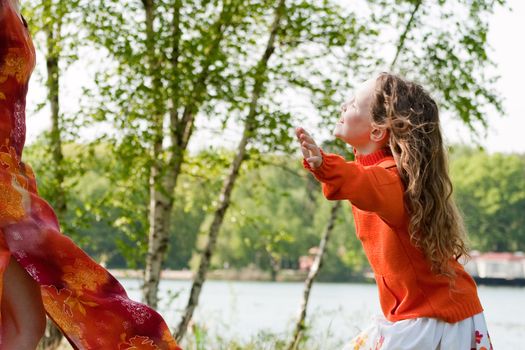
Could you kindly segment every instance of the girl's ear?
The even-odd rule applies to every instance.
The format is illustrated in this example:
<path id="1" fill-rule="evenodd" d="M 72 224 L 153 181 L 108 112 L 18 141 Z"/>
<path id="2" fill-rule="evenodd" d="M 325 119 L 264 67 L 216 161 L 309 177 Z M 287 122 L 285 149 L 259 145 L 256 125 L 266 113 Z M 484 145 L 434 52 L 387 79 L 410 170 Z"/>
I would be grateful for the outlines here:
<path id="1" fill-rule="evenodd" d="M 387 129 L 383 127 L 373 126 L 371 131 L 370 136 L 371 141 L 378 143 L 388 142 L 388 131 Z"/>

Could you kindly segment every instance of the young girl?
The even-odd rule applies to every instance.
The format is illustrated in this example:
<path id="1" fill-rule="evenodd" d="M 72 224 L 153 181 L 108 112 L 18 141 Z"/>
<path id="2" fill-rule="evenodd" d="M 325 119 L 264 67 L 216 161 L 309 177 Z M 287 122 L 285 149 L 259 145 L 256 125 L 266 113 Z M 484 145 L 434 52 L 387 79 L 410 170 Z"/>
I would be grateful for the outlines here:
<path id="1" fill-rule="evenodd" d="M 38 195 L 35 177 L 30 167 L 21 161 L 25 137 L 25 101 L 29 79 L 35 64 L 35 52 L 25 20 L 19 15 L 17 0 L 0 0 L 0 298 L 1 302 L 0 349 L 13 350 L 34 350 L 44 332 L 46 312 L 68 339 L 74 349 L 179 349 L 162 317 L 155 311 L 128 298 L 124 289 L 116 279 L 90 258 L 66 236 L 60 233 L 56 216 L 51 207 Z"/>
<path id="2" fill-rule="evenodd" d="M 355 220 L 356 231 L 375 275 L 383 315 L 351 342 L 348 349 L 417 350 L 445 349 L 450 350 L 492 349 L 475 283 L 458 262 L 460 256 L 467 255 L 464 225 L 452 198 L 452 185 L 447 172 L 446 155 L 441 135 L 437 104 L 421 86 L 391 74 L 383 73 L 376 78 L 364 82 L 353 97 L 341 106 L 341 117 L 335 126 L 334 135 L 353 147 L 356 161 L 348 162 L 339 155 L 324 153 L 306 131 L 299 127 L 296 131 L 304 158 L 303 164 L 322 184 L 324 194 L 328 200 L 349 200 Z"/>

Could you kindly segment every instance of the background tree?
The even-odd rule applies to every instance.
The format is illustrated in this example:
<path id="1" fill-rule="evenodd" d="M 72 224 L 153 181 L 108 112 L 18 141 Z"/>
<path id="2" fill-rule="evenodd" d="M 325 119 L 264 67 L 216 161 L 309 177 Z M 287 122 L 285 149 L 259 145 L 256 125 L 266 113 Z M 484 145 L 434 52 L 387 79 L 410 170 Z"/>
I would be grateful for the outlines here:
<path id="1" fill-rule="evenodd" d="M 47 106 L 50 112 L 51 126 L 50 130 L 46 131 L 42 144 L 45 150 L 41 155 L 46 165 L 43 186 L 39 187 L 40 194 L 51 203 L 59 220 L 63 232 L 74 237 L 78 232 L 74 224 L 76 220 L 72 220 L 68 206 L 68 195 L 70 189 L 74 184 L 74 175 L 82 171 L 77 158 L 64 158 L 63 145 L 64 141 L 74 135 L 77 128 L 72 117 L 62 113 L 60 99 L 64 94 L 61 90 L 61 77 L 65 69 L 75 60 L 78 47 L 75 40 L 76 38 L 68 29 L 78 16 L 78 0 L 45 0 L 40 2 L 30 1 L 24 4 L 24 12 L 30 19 L 29 24 L 34 37 L 36 46 L 44 52 L 46 67 L 45 76 L 46 100 L 41 102 L 34 113 Z M 40 349 L 53 349 L 57 347 L 61 339 L 61 334 L 48 319 L 46 334 L 39 345 Z"/>
<path id="2" fill-rule="evenodd" d="M 149 178 L 148 213 L 147 228 L 149 232 L 146 259 L 144 297 L 148 304 L 156 307 L 158 282 L 169 239 L 170 216 L 174 201 L 174 191 L 188 145 L 194 130 L 195 118 L 201 109 L 206 109 L 223 96 L 235 96 L 236 71 L 229 70 L 229 61 L 240 50 L 241 34 L 234 29 L 239 26 L 246 26 L 245 18 L 258 18 L 260 9 L 265 3 L 252 4 L 236 0 L 218 1 L 200 1 L 184 4 L 179 0 L 162 2 L 144 0 L 140 6 L 133 2 L 108 1 L 88 3 L 86 7 L 86 22 L 90 31 L 92 40 L 109 53 L 110 58 L 116 62 L 115 70 L 102 72 L 97 80 L 100 91 L 99 102 L 93 112 L 99 121 L 109 121 L 124 133 L 117 138 L 107 134 L 123 153 L 131 169 L 144 169 L 145 173 L 139 181 Z"/>
<path id="3" fill-rule="evenodd" d="M 112 1 L 85 1 L 68 16 L 77 19 L 73 37 L 89 46 L 88 62 L 98 62 L 94 88 L 87 89 L 80 105 L 83 118 L 63 118 L 68 132 L 48 142 L 54 151 L 42 153 L 35 147 L 32 152 L 37 162 L 66 147 L 64 167 L 41 160 L 42 184 L 49 178 L 70 188 L 65 221 L 90 253 L 114 266 L 146 267 L 144 299 L 155 307 L 161 267 L 188 268 L 197 256 L 220 203 L 221 187 L 234 157 L 233 150 L 210 149 L 193 156 L 187 150 L 195 135 L 217 121 L 219 133 L 252 122 L 238 170 L 240 177 L 232 183 L 229 210 L 221 212 L 219 248 L 211 263 L 214 268 L 226 263 L 241 267 L 252 263 L 277 275 L 279 268 L 296 264 L 298 258 L 319 242 L 317 237 L 328 217 L 328 211 L 308 217 L 304 213 L 321 212 L 322 201 L 309 201 L 321 207 L 305 208 L 300 204 L 312 196 L 312 182 L 305 177 L 292 175 L 303 171 L 294 165 L 297 150 L 292 145 L 292 127 L 308 119 L 320 141 L 328 135 L 338 114 L 338 106 L 356 84 L 393 60 L 402 74 L 423 83 L 439 100 L 444 112 L 457 115 L 474 130 L 485 122 L 484 115 L 489 108 L 502 109 L 500 100 L 493 90 L 494 78 L 483 73 L 491 64 L 486 46 L 487 18 L 502 1 L 441 1 L 433 4 L 420 1 L 369 1 L 360 8 L 331 1 L 287 1 L 282 25 L 277 31 L 272 55 L 263 71 L 257 71 L 257 61 L 265 52 L 276 2 L 227 0 L 183 2 L 177 0 Z M 341 246 L 329 248 L 321 278 L 350 275 L 365 265 L 358 241 L 348 236 L 353 231 L 335 226 L 332 240 Z M 76 134 L 78 121 L 83 121 L 86 128 L 101 125 L 97 142 L 88 147 L 76 144 L 63 145 L 65 137 Z M 493 195 L 494 200 L 482 208 L 465 200 L 465 211 L 477 212 L 504 205 Z M 482 242 L 481 237 L 476 246 L 506 249 L 503 241 Z M 68 19 L 65 11 L 62 20 L 43 15 L 54 27 Z M 510 212 L 521 209 L 519 196 L 514 196 Z M 261 83 L 259 97 L 254 105 L 255 80 Z M 352 222 L 348 215 L 341 215 L 346 227 Z M 51 198 L 60 197 L 60 193 L 49 188 Z M 87 174 L 65 172 L 85 168 Z M 494 220 L 507 212 L 495 210 Z M 518 164 L 508 170 L 519 174 Z M 62 102 L 54 98 L 58 112 Z M 99 239 L 110 234 L 115 240 Z M 501 186 L 509 191 L 521 189 Z M 517 242 L 506 247 L 521 247 Z M 82 222 L 91 224 L 90 232 Z"/>
<path id="4" fill-rule="evenodd" d="M 288 48 L 288 41 L 304 40 L 309 43 L 314 43 L 314 38 L 325 48 L 343 46 L 349 37 L 355 38 L 355 34 L 359 34 L 354 21 L 347 25 L 348 18 L 344 18 L 337 13 L 338 8 L 325 2 L 319 5 L 301 1 L 287 3 L 281 0 L 275 7 L 266 45 L 260 58 L 254 66 L 252 71 L 253 77 L 253 85 L 246 117 L 243 122 L 243 133 L 238 145 L 236 154 L 224 183 L 209 231 L 207 243 L 201 255 L 201 260 L 190 293 L 188 304 L 176 332 L 176 339 L 180 341 L 184 335 L 194 310 L 198 303 L 199 297 L 215 247 L 218 234 L 231 201 L 231 194 L 235 185 L 242 163 L 249 153 L 250 145 L 255 149 L 253 153 L 263 157 L 264 151 L 283 149 L 288 150 L 291 138 L 288 133 L 292 127 L 292 116 L 288 113 L 276 109 L 265 101 L 266 93 L 278 93 L 288 86 L 278 83 L 282 76 L 279 68 L 283 66 L 281 62 L 274 64 L 277 68 L 269 69 L 270 60 L 277 48 L 277 41 L 282 43 L 280 59 L 286 58 L 288 54 L 297 55 L 295 51 Z M 279 263 L 271 249 L 272 245 L 265 245 L 274 272 Z M 309 32 L 305 31 L 304 16 L 309 14 L 319 18 L 318 22 L 311 21 L 308 25 Z M 302 55 L 303 62 L 310 55 Z M 321 33 L 325 35 L 323 39 L 317 38 Z M 320 55 L 327 58 L 329 54 L 325 53 Z M 268 81 L 274 83 L 266 86 Z M 323 75 L 316 73 L 317 78 Z"/>
<path id="5" fill-rule="evenodd" d="M 455 187 L 455 194 L 459 207 L 463 212 L 472 248 L 482 251 L 525 251 L 525 219 L 523 215 L 525 211 L 525 163 L 524 158 L 517 155 L 489 154 L 483 151 L 470 150 L 470 154 L 466 152 L 454 159 L 451 169 Z"/>

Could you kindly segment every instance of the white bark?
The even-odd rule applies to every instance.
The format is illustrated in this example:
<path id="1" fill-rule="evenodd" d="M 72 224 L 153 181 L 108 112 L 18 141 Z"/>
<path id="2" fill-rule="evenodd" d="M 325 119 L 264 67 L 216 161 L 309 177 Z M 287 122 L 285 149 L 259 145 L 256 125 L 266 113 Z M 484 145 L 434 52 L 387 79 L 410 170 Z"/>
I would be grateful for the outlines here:
<path id="1" fill-rule="evenodd" d="M 250 140 L 255 127 L 256 108 L 262 89 L 268 61 L 274 50 L 274 44 L 284 10 L 285 0 L 280 0 L 275 12 L 274 22 L 271 27 L 271 31 L 264 54 L 259 61 L 257 67 L 256 79 L 252 95 L 249 112 L 245 122 L 243 136 L 237 148 L 237 152 L 233 162 L 230 167 L 229 175 L 224 181 L 219 200 L 219 204 L 214 214 L 213 220 L 208 232 L 208 239 L 207 244 L 201 256 L 200 264 L 192 285 L 188 302 L 183 316 L 179 324 L 175 333 L 175 338 L 179 343 L 184 336 L 189 323 L 198 304 L 201 291 L 210 265 L 211 257 L 215 248 L 219 231 L 225 215 L 230 203 L 231 194 L 238 176 L 239 170 L 245 156 L 247 146 Z"/>
<path id="2" fill-rule="evenodd" d="M 296 323 L 292 340 L 288 346 L 288 350 L 296 350 L 301 339 L 305 327 L 304 323 L 311 289 L 312 285 L 320 270 L 325 253 L 327 244 L 334 227 L 338 212 L 341 206 L 341 201 L 337 201 L 332 207 L 330 217 L 327 225 L 321 239 L 317 253 L 306 280 L 305 281 L 305 286 L 298 319 Z"/>

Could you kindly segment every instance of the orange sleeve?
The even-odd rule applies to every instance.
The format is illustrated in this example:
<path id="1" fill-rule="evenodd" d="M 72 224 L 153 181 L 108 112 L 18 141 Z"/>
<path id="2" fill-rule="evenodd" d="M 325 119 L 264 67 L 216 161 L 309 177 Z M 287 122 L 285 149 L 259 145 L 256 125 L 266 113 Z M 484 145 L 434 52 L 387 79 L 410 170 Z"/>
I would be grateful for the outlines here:
<path id="1" fill-rule="evenodd" d="M 378 166 L 364 166 L 353 161 L 349 162 L 339 155 L 321 152 L 323 159 L 322 165 L 316 169 L 312 169 L 307 161 L 303 159 L 303 166 L 311 172 L 322 185 L 324 196 L 330 200 L 348 200 L 359 209 L 376 213 L 387 222 L 392 225 L 396 226 L 401 224 L 405 215 L 403 196 L 404 192 L 402 183 L 397 172 Z"/>

